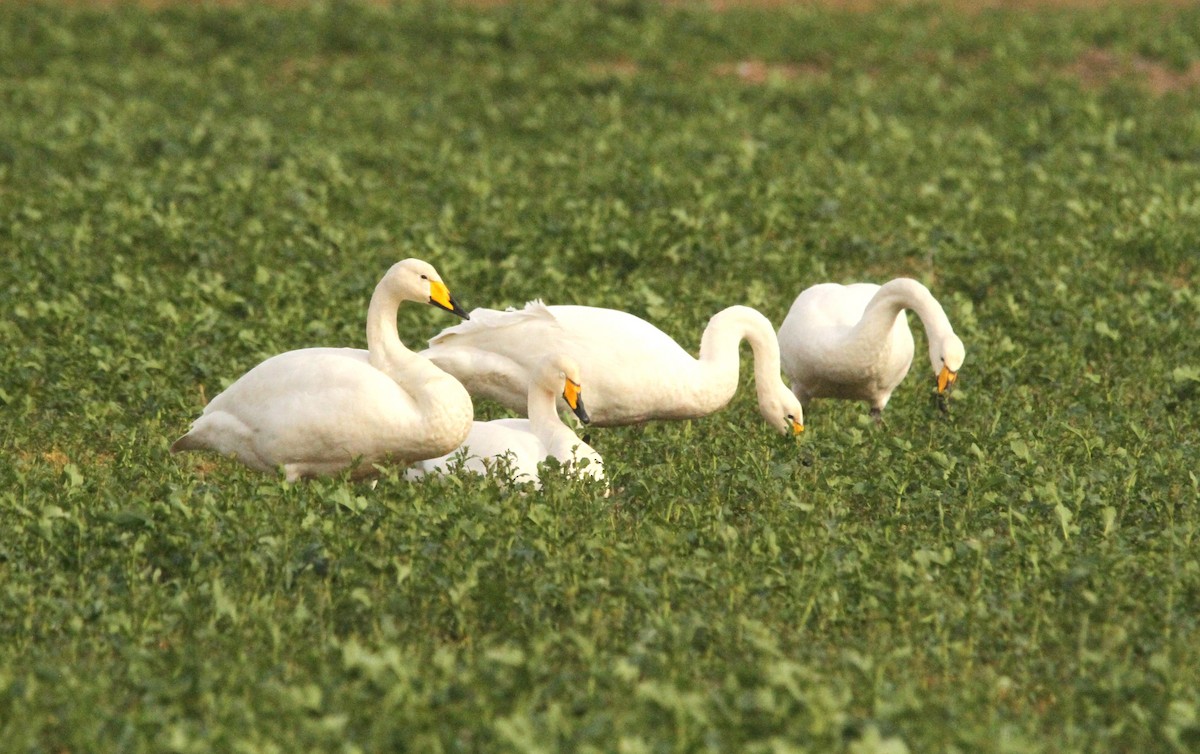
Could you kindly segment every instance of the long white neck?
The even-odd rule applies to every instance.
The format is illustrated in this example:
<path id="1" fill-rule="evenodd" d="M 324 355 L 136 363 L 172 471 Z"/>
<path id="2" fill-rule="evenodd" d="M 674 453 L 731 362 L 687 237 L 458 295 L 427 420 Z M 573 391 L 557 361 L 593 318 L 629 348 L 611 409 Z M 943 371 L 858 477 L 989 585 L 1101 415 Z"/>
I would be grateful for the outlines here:
<path id="1" fill-rule="evenodd" d="M 403 300 L 387 283 L 386 277 L 376 287 L 370 300 L 366 325 L 366 336 L 370 365 L 394 378 L 398 372 L 403 371 L 413 354 L 400 340 L 396 320 L 399 306 Z"/>
<path id="2" fill-rule="evenodd" d="M 585 458 L 590 459 L 591 463 L 585 473 L 591 477 L 603 478 L 602 460 L 598 454 L 581 440 L 563 421 L 557 410 L 557 398 L 556 391 L 542 384 L 533 384 L 530 388 L 527 401 L 527 411 L 531 430 L 549 455 L 564 463 L 571 462 L 578 463 Z"/>
<path id="3" fill-rule="evenodd" d="M 914 280 L 906 278 L 897 278 L 881 286 L 868 303 L 861 319 L 848 335 L 850 340 L 878 347 L 888 342 L 888 336 L 900 313 L 906 309 L 914 311 L 924 325 L 930 344 L 937 343 L 945 336 L 954 332 L 942 307 L 925 286 Z"/>
<path id="4" fill-rule="evenodd" d="M 753 308 L 737 305 L 726 308 L 712 317 L 702 336 L 700 351 L 701 378 L 709 404 L 705 413 L 717 410 L 729 402 L 737 388 L 739 369 L 739 345 L 743 339 L 750 344 L 753 354 L 755 383 L 760 405 L 767 394 L 782 387 L 780 375 L 780 351 L 774 328 L 769 320 Z"/>
<path id="5" fill-rule="evenodd" d="M 403 344 L 399 337 L 396 319 L 399 306 L 405 299 L 390 287 L 385 279 L 377 285 L 369 304 L 366 327 L 369 364 L 403 385 L 414 400 L 416 407 L 423 412 L 448 410 L 447 401 L 447 388 L 466 395 L 465 390 L 455 380 L 426 359 L 414 353 Z"/>
<path id="6" fill-rule="evenodd" d="M 368 363 L 399 385 L 397 400 L 408 400 L 407 411 L 415 412 L 418 418 L 414 421 L 402 420 L 394 427 L 398 434 L 394 438 L 397 447 L 417 458 L 431 458 L 447 453 L 462 444 L 470 430 L 473 411 L 471 399 L 463 386 L 428 360 L 413 353 L 400 341 L 396 320 L 399 305 L 406 300 L 415 300 L 399 291 L 388 275 L 377 285 L 372 295 L 368 309 L 366 328 Z"/>
<path id="7" fill-rule="evenodd" d="M 527 414 L 533 434 L 548 448 L 552 447 L 555 439 L 561 430 L 570 431 L 562 421 L 558 413 L 554 391 L 536 382 L 530 385 L 527 401 Z"/>

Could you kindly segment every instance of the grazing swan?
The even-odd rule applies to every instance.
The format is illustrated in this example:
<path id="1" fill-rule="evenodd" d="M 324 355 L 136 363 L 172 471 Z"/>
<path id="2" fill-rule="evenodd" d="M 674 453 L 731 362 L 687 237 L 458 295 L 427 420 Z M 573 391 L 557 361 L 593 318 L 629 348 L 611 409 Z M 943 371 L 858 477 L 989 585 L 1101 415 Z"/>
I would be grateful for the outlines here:
<path id="1" fill-rule="evenodd" d="M 471 398 L 459 382 L 404 346 L 397 333 L 396 314 L 401 301 L 425 302 L 467 318 L 431 264 L 409 258 L 392 266 L 376 286 L 369 305 L 366 329 L 368 349 L 314 348 L 285 352 L 260 363 L 211 400 L 189 431 L 171 446 L 171 451 L 212 450 L 228 455 L 257 470 L 269 472 L 282 467 L 288 481 L 313 476 L 335 474 L 356 464 L 355 477 L 374 476 L 376 463 L 402 464 L 447 453 L 462 443 L 470 429 L 473 413 Z"/>
<path id="2" fill-rule="evenodd" d="M 784 371 L 790 379 L 795 394 L 806 407 L 812 399 L 825 397 L 868 401 L 872 415 L 878 422 L 890 397 L 910 369 L 915 347 L 904 310 L 914 310 L 925 326 L 930 359 L 939 395 L 945 397 L 953 386 L 965 357 L 965 346 L 955 334 L 942 307 L 925 286 L 912 279 L 899 278 L 882 285 L 860 283 L 846 286 L 828 283 L 815 285 L 803 291 L 795 300 L 778 333 Z"/>
<path id="3" fill-rule="evenodd" d="M 702 336 L 699 359 L 695 359 L 666 334 L 640 318 L 621 311 L 583 306 L 547 306 L 536 300 L 521 310 L 473 310 L 471 321 L 445 330 L 433 338 L 423 355 L 460 380 L 474 396 L 493 399 L 516 411 L 524 410 L 526 387 L 533 372 L 547 355 L 561 353 L 572 357 L 587 375 L 595 426 L 632 425 L 650 420 L 678 420 L 705 416 L 724 407 L 733 398 L 739 379 L 739 344 L 744 338 L 752 346 L 759 411 L 776 430 L 790 435 L 803 431 L 802 407 L 781 379 L 778 343 L 771 323 L 754 309 L 735 305 L 713 315 Z"/>
<path id="4" fill-rule="evenodd" d="M 505 456 L 509 457 L 514 481 L 530 482 L 540 489 L 538 464 L 548 457 L 554 457 L 565 464 L 588 460 L 587 465 L 577 471 L 602 482 L 604 478 L 601 456 L 581 440 L 564 424 L 557 411 L 556 396 L 560 396 L 584 424 L 590 421 L 582 401 L 580 370 L 574 359 L 561 355 L 553 355 L 544 359 L 528 384 L 527 392 L 527 419 L 502 419 L 485 422 L 475 422 L 461 449 L 467 453 L 463 467 L 484 475 L 488 472 L 488 465 Z M 449 461 L 459 454 L 457 450 L 438 458 L 417 462 L 406 474 L 411 478 L 430 473 L 446 473 Z"/>

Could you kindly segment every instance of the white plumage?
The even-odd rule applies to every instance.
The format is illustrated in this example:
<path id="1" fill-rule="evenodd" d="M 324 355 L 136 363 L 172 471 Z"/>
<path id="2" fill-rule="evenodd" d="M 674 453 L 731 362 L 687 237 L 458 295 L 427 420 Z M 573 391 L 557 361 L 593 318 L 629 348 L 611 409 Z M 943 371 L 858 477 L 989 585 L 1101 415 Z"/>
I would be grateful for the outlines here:
<path id="1" fill-rule="evenodd" d="M 966 355 L 963 343 L 955 334 L 942 307 L 923 284 L 907 278 L 897 278 L 881 286 L 873 284 L 817 284 L 803 291 L 795 300 L 778 333 L 783 367 L 797 396 L 806 407 L 813 398 L 836 398 L 866 401 L 877 419 L 894 391 L 907 374 L 914 356 L 914 342 L 904 311 L 911 308 L 923 322 L 929 343 L 929 358 L 940 394 L 951 390 Z"/>
<path id="2" fill-rule="evenodd" d="M 469 394 L 456 380 L 404 346 L 397 333 L 396 314 L 401 301 L 423 301 L 467 317 L 451 296 L 432 265 L 410 258 L 392 266 L 374 289 L 367 316 L 367 350 L 344 348 L 310 348 L 283 353 L 260 363 L 211 400 L 189 431 L 171 446 L 171 451 L 210 450 L 233 457 L 248 466 L 267 473 L 282 467 L 288 480 L 333 474 L 355 465 L 355 477 L 374 476 L 376 464 L 402 464 L 439 455 L 459 446 L 471 427 L 473 408 Z"/>
<path id="3" fill-rule="evenodd" d="M 804 429 L 801 405 L 781 380 L 778 343 L 771 323 L 752 307 L 731 306 L 712 317 L 702 336 L 699 359 L 694 358 L 658 328 L 633 315 L 610 309 L 582 306 L 548 306 L 534 300 L 521 310 L 502 311 L 478 309 L 471 312 L 471 321 L 446 330 L 431 340 L 423 355 L 460 380 L 474 396 L 492 399 L 515 411 L 525 411 L 525 392 L 531 375 L 546 355 L 564 354 L 574 359 L 587 376 L 593 423 L 598 426 L 628 425 L 653 420 L 675 420 L 701 417 L 721 409 L 733 398 L 739 380 L 739 342 L 747 339 L 754 353 L 755 382 L 760 412 L 772 427 L 789 435 Z"/>
<path id="4" fill-rule="evenodd" d="M 580 369 L 573 359 L 560 355 L 545 358 L 527 386 L 527 419 L 502 419 L 484 422 L 476 421 L 461 448 L 438 458 L 416 462 L 408 472 L 409 478 L 431 473 L 444 474 L 461 451 L 464 457 L 463 467 L 483 475 L 505 459 L 511 464 L 512 477 L 515 482 L 530 482 L 540 488 L 539 464 L 549 456 L 573 466 L 579 473 L 602 481 L 604 477 L 602 457 L 564 424 L 557 411 L 556 398 L 560 395 L 584 423 L 590 419 L 582 403 Z"/>

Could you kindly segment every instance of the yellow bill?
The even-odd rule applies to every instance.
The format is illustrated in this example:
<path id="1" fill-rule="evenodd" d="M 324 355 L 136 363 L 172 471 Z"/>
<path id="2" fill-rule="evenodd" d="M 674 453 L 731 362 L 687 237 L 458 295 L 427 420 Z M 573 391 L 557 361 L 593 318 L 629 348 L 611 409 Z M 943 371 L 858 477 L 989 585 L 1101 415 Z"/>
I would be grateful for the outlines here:
<path id="1" fill-rule="evenodd" d="M 430 299 L 429 303 L 449 311 L 465 319 L 469 319 L 469 315 L 459 305 L 450 294 L 446 285 L 440 281 L 434 280 L 430 280 Z"/>
<path id="2" fill-rule="evenodd" d="M 565 383 L 563 395 L 564 399 L 573 411 L 577 408 L 581 390 L 581 386 L 568 378 Z"/>
<path id="3" fill-rule="evenodd" d="M 792 418 L 792 429 L 794 435 L 798 435 L 804 432 L 804 425 L 798 421 Z"/>
<path id="4" fill-rule="evenodd" d="M 567 377 L 564 385 L 563 398 L 574 413 L 585 424 L 590 422 L 590 418 L 587 413 L 582 401 L 581 392 L 581 386 Z"/>
<path id="5" fill-rule="evenodd" d="M 957 378 L 957 373 L 952 371 L 948 367 L 943 366 L 937 378 L 937 389 L 939 394 L 944 394 L 949 388 L 953 386 Z"/>

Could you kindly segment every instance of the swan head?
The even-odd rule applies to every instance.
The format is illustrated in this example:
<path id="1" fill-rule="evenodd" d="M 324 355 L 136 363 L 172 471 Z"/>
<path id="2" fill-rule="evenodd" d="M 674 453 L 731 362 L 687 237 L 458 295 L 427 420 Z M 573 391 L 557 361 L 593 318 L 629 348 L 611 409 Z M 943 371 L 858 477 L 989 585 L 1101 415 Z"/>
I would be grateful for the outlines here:
<path id="1" fill-rule="evenodd" d="M 574 414 L 585 424 L 590 423 L 590 418 L 584 406 L 581 395 L 581 383 L 580 368 L 574 359 L 565 355 L 549 356 L 544 362 L 539 377 L 539 386 L 555 394 L 560 394 Z"/>
<path id="2" fill-rule="evenodd" d="M 957 374 L 965 359 L 965 346 L 957 336 L 951 333 L 936 343 L 931 343 L 930 353 L 931 365 L 936 378 L 937 394 L 942 395 L 947 394 L 953 387 L 957 379 Z"/>
<path id="3" fill-rule="evenodd" d="M 804 430 L 803 410 L 800 401 L 787 387 L 780 383 L 778 390 L 760 392 L 759 398 L 759 409 L 761 414 L 768 423 L 782 434 L 792 436 L 801 434 Z"/>
<path id="4" fill-rule="evenodd" d="M 428 263 L 418 259 L 410 258 L 394 264 L 384 277 L 384 282 L 404 300 L 426 303 L 451 312 L 465 319 L 469 319 L 469 315 L 451 296 L 447 287 L 434 267 Z"/>

